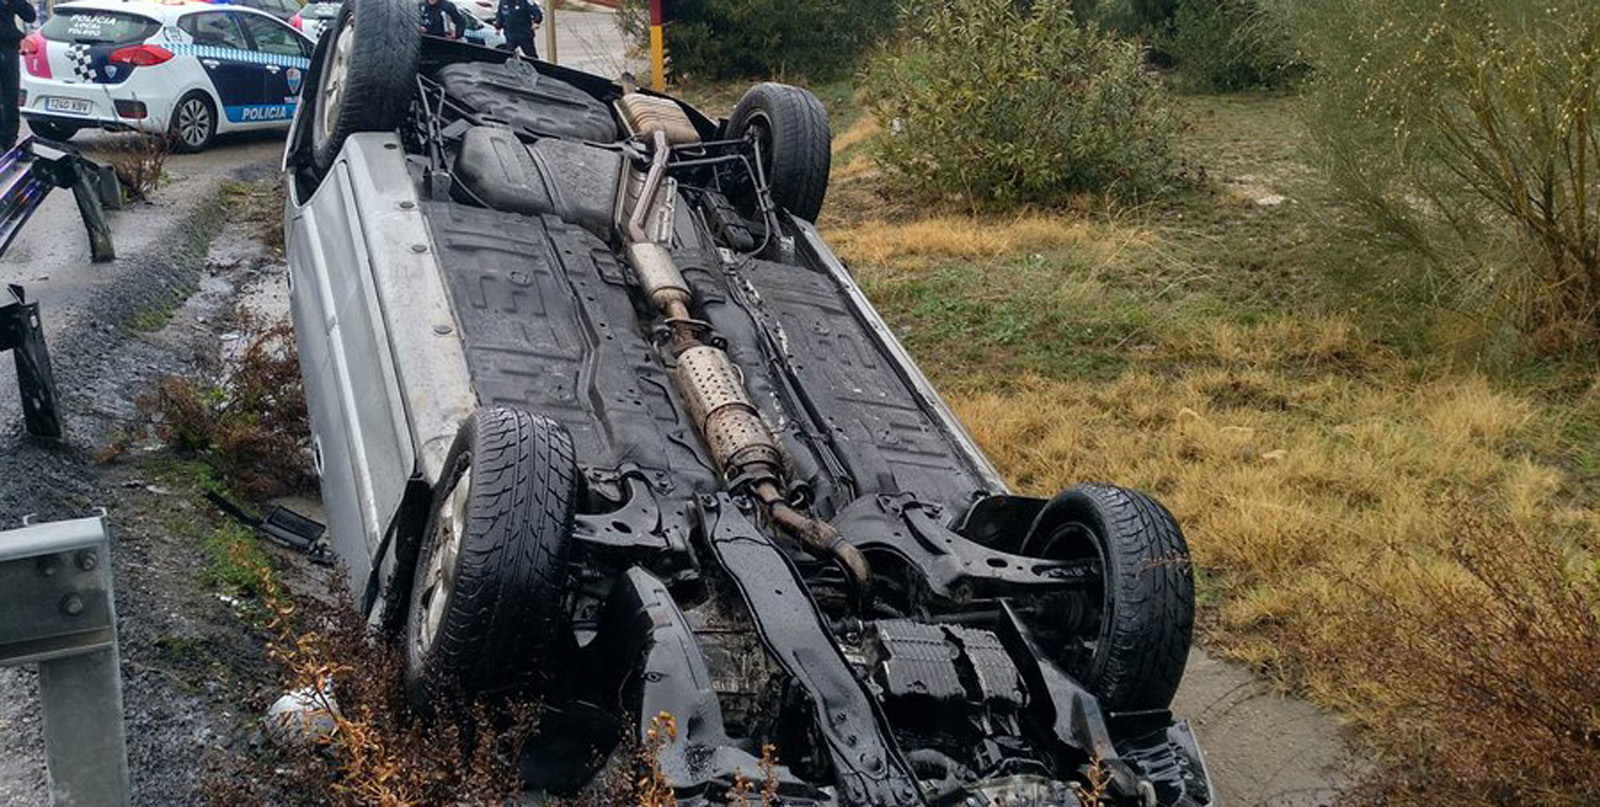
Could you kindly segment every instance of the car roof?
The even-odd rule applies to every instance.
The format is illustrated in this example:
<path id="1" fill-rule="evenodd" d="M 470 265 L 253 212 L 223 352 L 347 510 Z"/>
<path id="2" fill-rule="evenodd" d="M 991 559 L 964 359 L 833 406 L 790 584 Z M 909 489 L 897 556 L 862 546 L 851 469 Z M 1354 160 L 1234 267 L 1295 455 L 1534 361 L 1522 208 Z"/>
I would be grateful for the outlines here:
<path id="1" fill-rule="evenodd" d="M 278 20 L 273 15 L 241 5 L 207 2 L 200 0 L 75 0 L 55 5 L 54 12 L 81 10 L 130 13 L 151 18 L 166 23 L 170 23 L 185 15 L 206 10 L 230 10 L 242 13 L 256 14 L 269 19 Z"/>

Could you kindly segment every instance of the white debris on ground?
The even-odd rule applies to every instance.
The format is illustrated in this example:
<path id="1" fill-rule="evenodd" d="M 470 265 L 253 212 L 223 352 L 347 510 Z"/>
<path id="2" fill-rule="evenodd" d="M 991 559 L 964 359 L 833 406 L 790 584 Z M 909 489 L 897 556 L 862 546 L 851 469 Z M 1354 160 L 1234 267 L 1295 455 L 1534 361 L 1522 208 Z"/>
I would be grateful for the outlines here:
<path id="1" fill-rule="evenodd" d="M 332 691 L 331 681 L 325 681 L 321 693 L 310 687 L 289 691 L 276 700 L 269 708 L 263 722 L 264 734 L 280 747 L 300 747 L 322 745 L 331 742 L 336 732 L 336 718 L 338 707 Z"/>

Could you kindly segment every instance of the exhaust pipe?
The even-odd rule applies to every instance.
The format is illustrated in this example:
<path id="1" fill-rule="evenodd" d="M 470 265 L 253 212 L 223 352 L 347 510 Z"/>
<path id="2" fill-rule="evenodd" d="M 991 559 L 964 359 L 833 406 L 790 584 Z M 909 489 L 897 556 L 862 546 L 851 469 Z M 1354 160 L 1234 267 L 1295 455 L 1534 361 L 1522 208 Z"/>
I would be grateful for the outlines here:
<path id="1" fill-rule="evenodd" d="M 784 454 L 744 389 L 742 377 L 724 350 L 702 343 L 688 308 L 693 298 L 686 282 L 665 247 L 650 241 L 636 241 L 627 245 L 627 256 L 646 298 L 662 313 L 673 332 L 671 348 L 678 362 L 671 375 L 691 420 L 710 451 L 713 460 L 726 479 L 752 482 L 754 492 L 773 524 L 797 540 L 812 555 L 838 562 L 847 574 L 859 600 L 870 592 L 871 568 L 861 551 L 845 540 L 831 525 L 801 512 L 787 502 L 782 489 Z M 630 235 L 636 227 L 651 193 L 645 193 L 629 223 Z M 665 150 L 658 141 L 657 164 L 652 166 L 651 189 L 659 179 L 656 169 Z"/>

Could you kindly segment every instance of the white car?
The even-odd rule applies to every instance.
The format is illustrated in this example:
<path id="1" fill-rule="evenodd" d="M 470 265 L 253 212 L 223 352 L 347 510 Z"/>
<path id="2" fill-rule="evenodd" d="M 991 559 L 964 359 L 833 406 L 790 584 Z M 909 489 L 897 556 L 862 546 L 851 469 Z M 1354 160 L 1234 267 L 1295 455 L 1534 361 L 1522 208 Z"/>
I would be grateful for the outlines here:
<path id="1" fill-rule="evenodd" d="M 456 7 L 463 12 L 464 32 L 463 38 L 467 41 L 483 46 L 492 48 L 503 49 L 506 41 L 504 34 L 493 27 L 493 14 L 487 22 L 472 13 L 470 7 L 472 3 L 467 0 L 463 0 L 455 3 Z"/>
<path id="2" fill-rule="evenodd" d="M 484 23 L 492 28 L 495 23 L 499 4 L 497 0 L 456 0 L 456 5 L 460 10 Z"/>
<path id="3" fill-rule="evenodd" d="M 189 152 L 205 149 L 219 132 L 287 127 L 292 119 L 314 43 L 268 13 L 238 6 L 137 0 L 86 0 L 58 5 L 44 26 L 23 39 L 20 49 L 23 68 L 21 113 L 34 133 L 50 139 L 65 140 L 84 128 L 171 134 L 174 150 Z"/>
<path id="4" fill-rule="evenodd" d="M 290 24 L 312 40 L 317 40 L 326 28 L 331 26 L 341 11 L 342 4 L 334 0 L 311 0 L 295 15 L 290 18 Z"/>

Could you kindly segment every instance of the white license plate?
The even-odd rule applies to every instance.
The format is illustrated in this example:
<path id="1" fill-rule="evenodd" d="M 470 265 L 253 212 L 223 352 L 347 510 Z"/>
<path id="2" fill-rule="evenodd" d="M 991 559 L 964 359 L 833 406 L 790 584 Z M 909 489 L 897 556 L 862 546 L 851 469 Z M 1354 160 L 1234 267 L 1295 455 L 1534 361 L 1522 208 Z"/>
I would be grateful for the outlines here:
<path id="1" fill-rule="evenodd" d="M 92 103 L 86 100 L 60 97 L 46 97 L 44 106 L 45 110 L 53 112 L 62 112 L 80 115 L 89 115 L 92 111 Z"/>

